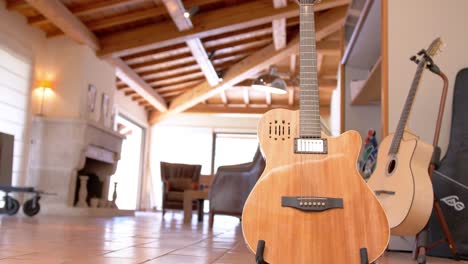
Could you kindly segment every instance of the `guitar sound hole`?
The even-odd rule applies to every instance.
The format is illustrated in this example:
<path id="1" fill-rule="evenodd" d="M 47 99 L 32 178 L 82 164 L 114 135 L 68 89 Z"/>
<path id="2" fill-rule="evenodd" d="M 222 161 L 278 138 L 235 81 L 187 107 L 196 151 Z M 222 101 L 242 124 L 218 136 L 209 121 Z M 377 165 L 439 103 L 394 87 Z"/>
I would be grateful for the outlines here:
<path id="1" fill-rule="evenodd" d="M 393 173 L 396 167 L 396 160 L 394 159 L 392 159 L 389 163 L 388 165 L 387 172 L 389 175 Z"/>

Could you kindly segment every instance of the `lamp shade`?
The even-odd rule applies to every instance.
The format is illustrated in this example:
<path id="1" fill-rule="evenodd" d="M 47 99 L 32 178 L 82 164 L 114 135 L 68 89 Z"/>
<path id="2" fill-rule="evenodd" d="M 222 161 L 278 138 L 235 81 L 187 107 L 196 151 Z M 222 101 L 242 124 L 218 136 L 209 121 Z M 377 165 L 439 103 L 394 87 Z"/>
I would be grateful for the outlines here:
<path id="1" fill-rule="evenodd" d="M 42 80 L 37 82 L 37 88 L 46 89 L 46 88 L 51 89 L 52 89 L 52 82 L 49 80 Z"/>

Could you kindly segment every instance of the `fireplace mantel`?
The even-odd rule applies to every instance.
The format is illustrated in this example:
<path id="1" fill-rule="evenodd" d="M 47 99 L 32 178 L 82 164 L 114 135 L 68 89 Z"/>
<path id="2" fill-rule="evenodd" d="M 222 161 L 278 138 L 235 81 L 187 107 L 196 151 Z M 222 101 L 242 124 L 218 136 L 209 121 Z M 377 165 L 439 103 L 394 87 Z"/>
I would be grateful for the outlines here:
<path id="1" fill-rule="evenodd" d="M 29 184 L 47 192 L 57 193 L 57 196 L 44 197 L 44 211 L 54 212 L 54 208 L 68 207 L 66 211 L 73 207 L 78 173 L 85 165 L 86 159 L 98 160 L 103 164 L 95 171 L 104 177 L 104 184 L 103 195 L 108 195 L 109 177 L 114 174 L 119 160 L 124 136 L 99 124 L 87 120 L 71 118 L 60 118 L 34 117 L 32 124 L 32 141 L 30 165 L 31 182 Z"/>

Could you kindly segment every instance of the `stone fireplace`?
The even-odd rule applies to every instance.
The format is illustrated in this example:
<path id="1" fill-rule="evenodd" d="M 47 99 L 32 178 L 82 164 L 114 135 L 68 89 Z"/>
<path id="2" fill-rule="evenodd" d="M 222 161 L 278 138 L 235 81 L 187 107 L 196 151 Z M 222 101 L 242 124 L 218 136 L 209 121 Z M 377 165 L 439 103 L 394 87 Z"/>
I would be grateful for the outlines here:
<path id="1" fill-rule="evenodd" d="M 110 177 L 115 173 L 120 156 L 123 138 L 125 137 L 101 125 L 88 120 L 65 118 L 57 118 L 35 117 L 33 121 L 30 169 L 30 185 L 34 186 L 43 191 L 57 194 L 52 196 L 44 195 L 41 201 L 41 213 L 73 215 L 74 214 L 87 215 L 131 215 L 134 211 L 122 210 L 115 208 L 81 208 L 75 206 L 77 199 L 80 175 L 90 175 L 89 190 L 94 190 L 91 195 L 100 195 L 99 199 L 108 199 Z"/>

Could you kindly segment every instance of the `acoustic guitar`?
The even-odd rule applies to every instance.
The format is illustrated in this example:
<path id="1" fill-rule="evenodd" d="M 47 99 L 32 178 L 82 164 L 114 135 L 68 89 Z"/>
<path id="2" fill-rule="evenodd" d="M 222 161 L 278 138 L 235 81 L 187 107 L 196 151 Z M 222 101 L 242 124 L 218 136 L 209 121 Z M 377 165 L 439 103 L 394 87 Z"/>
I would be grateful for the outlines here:
<path id="1" fill-rule="evenodd" d="M 434 197 L 432 184 L 428 173 L 428 169 L 431 162 L 433 151 L 433 146 L 419 139 L 419 137 L 410 131 L 406 126 L 422 75 L 428 63 L 432 61 L 431 57 L 437 53 L 442 43 L 438 37 L 431 44 L 426 52 L 420 52 L 421 58 L 417 60 L 414 56 L 412 59 L 419 63 L 395 133 L 388 136 L 384 139 L 379 147 L 376 169 L 367 183 L 374 191 L 384 208 L 388 218 L 392 234 L 401 236 L 408 235 L 414 235 L 420 232 L 427 223 L 432 211 Z"/>
<path id="2" fill-rule="evenodd" d="M 317 72 L 313 0 L 300 0 L 300 110 L 296 111 L 277 109 L 268 112 L 259 120 L 258 133 L 261 149 L 266 159 L 266 168 L 246 201 L 242 216 L 242 227 L 245 240 L 251 251 L 256 252 L 259 240 L 265 241 L 263 256 L 264 260 L 271 264 L 296 263 L 345 263 L 350 264 L 361 263 L 361 249 L 366 249 L 369 261 L 374 261 L 384 252 L 389 240 L 389 226 L 383 209 L 372 191 L 358 173 L 356 164 L 360 150 L 361 138 L 357 132 L 349 131 L 338 137 L 328 137 L 321 133 L 319 109 L 319 92 L 317 78 Z"/>

